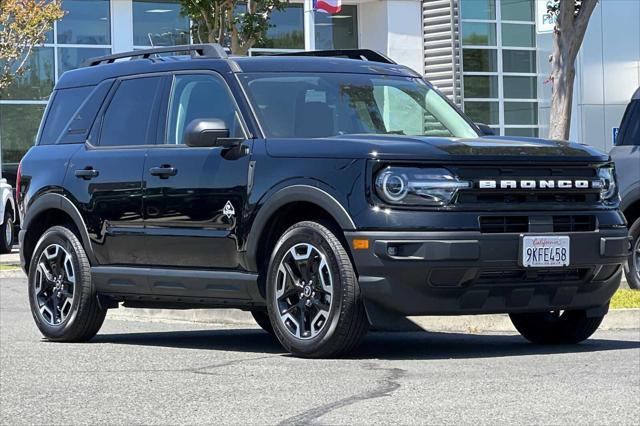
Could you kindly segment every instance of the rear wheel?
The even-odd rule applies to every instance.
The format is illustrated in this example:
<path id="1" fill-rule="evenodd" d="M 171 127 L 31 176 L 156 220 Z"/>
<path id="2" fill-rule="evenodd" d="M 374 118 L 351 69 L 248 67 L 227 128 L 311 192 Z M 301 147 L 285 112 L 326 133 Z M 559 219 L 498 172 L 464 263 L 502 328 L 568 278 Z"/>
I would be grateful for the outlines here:
<path id="1" fill-rule="evenodd" d="M 13 244 L 14 238 L 14 226 L 13 217 L 10 210 L 6 208 L 3 222 L 0 228 L 0 253 L 5 254 L 11 252 Z"/>
<path id="2" fill-rule="evenodd" d="M 575 344 L 583 341 L 587 339 L 596 331 L 603 320 L 604 316 L 588 317 L 585 310 L 577 310 L 573 311 L 557 311 L 538 313 L 533 313 L 511 314 L 510 317 L 513 324 L 522 336 L 533 343 L 540 344 Z"/>
<path id="3" fill-rule="evenodd" d="M 354 269 L 344 247 L 328 225 L 306 221 L 297 224 L 288 229 L 278 241 L 270 261 L 267 283 L 267 295 L 268 311 L 275 334 L 283 346 L 294 355 L 309 357 L 332 357 L 348 353 L 360 343 L 366 332 L 368 324 Z"/>
<path id="4" fill-rule="evenodd" d="M 624 268 L 627 281 L 630 288 L 635 289 L 640 289 L 640 217 L 631 225 L 629 232 L 633 240 L 632 243 L 632 251 Z"/>
<path id="5" fill-rule="evenodd" d="M 89 340 L 98 332 L 105 318 L 107 310 L 100 307 L 95 290 L 92 285 L 89 261 L 77 236 L 68 228 L 61 226 L 54 226 L 45 232 L 38 242 L 30 262 L 28 279 L 29 287 L 29 301 L 33 317 L 41 333 L 48 339 L 53 341 L 80 342 Z"/>

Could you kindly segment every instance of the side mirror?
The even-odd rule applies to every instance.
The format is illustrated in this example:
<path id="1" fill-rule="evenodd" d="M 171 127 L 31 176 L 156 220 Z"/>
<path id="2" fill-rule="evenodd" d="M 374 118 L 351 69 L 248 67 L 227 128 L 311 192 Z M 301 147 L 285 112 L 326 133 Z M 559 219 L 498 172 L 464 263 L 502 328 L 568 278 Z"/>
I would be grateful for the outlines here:
<path id="1" fill-rule="evenodd" d="M 495 135 L 494 129 L 483 123 L 475 123 L 476 125 L 480 130 L 483 136 L 491 136 Z"/>
<path id="2" fill-rule="evenodd" d="M 220 146 L 221 140 L 229 138 L 229 130 L 225 122 L 219 119 L 195 119 L 186 126 L 183 137 L 185 145 L 192 147 L 209 147 Z"/>

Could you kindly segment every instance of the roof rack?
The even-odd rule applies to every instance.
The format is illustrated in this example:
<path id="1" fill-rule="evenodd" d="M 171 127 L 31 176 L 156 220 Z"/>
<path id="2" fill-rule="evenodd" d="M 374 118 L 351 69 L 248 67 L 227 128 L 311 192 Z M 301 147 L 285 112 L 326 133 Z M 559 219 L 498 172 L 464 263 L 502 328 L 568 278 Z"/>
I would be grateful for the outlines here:
<path id="1" fill-rule="evenodd" d="M 300 56 L 323 57 L 339 57 L 343 58 L 376 62 L 391 64 L 397 64 L 395 62 L 386 56 L 376 51 L 368 49 L 340 49 L 338 50 L 326 50 L 304 51 L 281 53 L 279 53 L 272 56 Z"/>
<path id="2" fill-rule="evenodd" d="M 227 54 L 220 44 L 204 44 L 182 45 L 153 48 L 113 54 L 91 58 L 85 61 L 82 65 L 84 67 L 96 66 L 96 65 L 113 63 L 118 59 L 126 58 L 135 59 L 148 59 L 150 56 L 162 53 L 190 52 L 192 58 L 212 58 L 223 59 L 227 58 Z"/>

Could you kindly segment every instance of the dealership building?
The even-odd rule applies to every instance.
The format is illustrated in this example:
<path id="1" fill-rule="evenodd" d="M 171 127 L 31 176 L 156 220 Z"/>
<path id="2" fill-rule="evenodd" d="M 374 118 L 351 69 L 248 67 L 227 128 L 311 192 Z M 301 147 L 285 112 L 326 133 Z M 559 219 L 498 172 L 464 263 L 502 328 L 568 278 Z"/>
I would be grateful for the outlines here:
<path id="1" fill-rule="evenodd" d="M 476 121 L 491 125 L 497 134 L 512 136 L 547 136 L 552 85 L 547 82 L 553 37 L 543 19 L 547 0 L 344 0 L 341 12 L 335 15 L 315 13 L 315 45 L 317 49 L 348 48 L 368 48 L 377 50 L 423 74 Z M 36 49 L 28 60 L 29 68 L 6 92 L 0 93 L 0 139 L 3 169 L 10 170 L 33 142 L 41 116 L 56 80 L 66 71 L 77 67 L 89 57 L 154 46 L 185 44 L 190 41 L 188 18 L 181 16 L 179 2 L 172 0 L 62 0 L 67 13 L 48 35 L 44 46 Z M 570 138 L 606 150 L 611 149 L 613 135 L 631 95 L 640 84 L 640 0 L 600 0 L 593 14 L 577 63 L 572 125 Z M 285 10 L 273 12 L 266 41 L 252 50 L 252 55 L 305 49 L 305 22 L 302 1 L 292 0 Z"/>

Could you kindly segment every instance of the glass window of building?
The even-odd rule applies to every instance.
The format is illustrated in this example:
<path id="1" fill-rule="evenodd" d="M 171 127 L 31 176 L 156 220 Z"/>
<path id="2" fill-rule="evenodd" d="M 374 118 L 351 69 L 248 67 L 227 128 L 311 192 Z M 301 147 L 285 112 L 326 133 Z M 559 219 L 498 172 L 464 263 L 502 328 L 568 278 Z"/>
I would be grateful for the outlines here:
<path id="1" fill-rule="evenodd" d="M 1 154 L 3 167 L 8 163 L 14 164 L 18 163 L 26 151 L 34 142 L 40 122 L 46 106 L 45 104 L 0 104 L 0 128 Z"/>
<path id="2" fill-rule="evenodd" d="M 49 47 L 34 48 L 27 60 L 26 69 L 23 75 L 16 77 L 12 85 L 0 93 L 0 101 L 5 100 L 33 100 L 46 101 L 48 98 L 53 88 L 55 76 L 54 49 Z"/>
<path id="3" fill-rule="evenodd" d="M 464 111 L 475 121 L 491 125 L 500 135 L 525 136 L 538 136 L 538 124 L 536 45 L 534 14 L 534 0 L 460 0 L 461 14 L 461 28 Z"/>
<path id="4" fill-rule="evenodd" d="M 62 6 L 66 13 L 62 20 L 57 23 L 57 42 L 64 44 L 76 44 L 107 45 L 111 44 L 110 23 L 110 5 L 109 0 L 63 0 Z"/>
<path id="5" fill-rule="evenodd" d="M 253 56 L 273 52 L 291 50 L 304 50 L 304 18 L 303 5 L 299 3 L 290 3 L 284 10 L 271 12 L 270 21 L 271 26 L 268 30 L 264 41 L 256 45 L 251 51 Z M 333 15 L 317 12 L 315 14 L 316 49 L 339 49 L 358 48 L 358 34 L 357 5 L 342 5 L 341 12 Z"/>
<path id="6" fill-rule="evenodd" d="M 175 0 L 133 0 L 133 44 L 136 46 L 170 46 L 175 45 L 188 44 L 190 39 L 189 28 L 189 19 L 181 14 L 181 5 Z"/>

